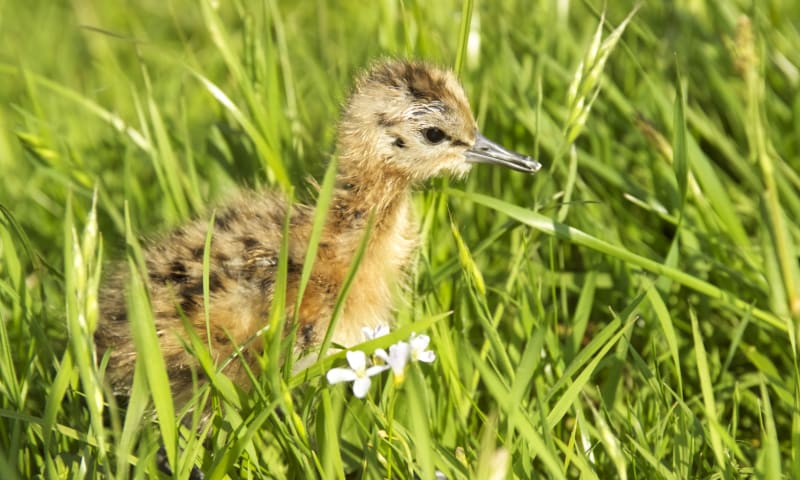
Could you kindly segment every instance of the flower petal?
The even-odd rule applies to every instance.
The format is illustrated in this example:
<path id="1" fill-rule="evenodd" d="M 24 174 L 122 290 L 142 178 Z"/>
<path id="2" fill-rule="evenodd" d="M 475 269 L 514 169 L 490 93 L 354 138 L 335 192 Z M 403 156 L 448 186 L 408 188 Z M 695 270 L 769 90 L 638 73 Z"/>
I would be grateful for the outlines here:
<path id="1" fill-rule="evenodd" d="M 416 356 L 416 360 L 422 362 L 427 363 L 431 363 L 436 360 L 435 359 L 436 357 L 434 352 L 430 350 L 419 352 L 418 352 Z"/>
<path id="2" fill-rule="evenodd" d="M 379 359 L 387 363 L 388 363 L 389 357 L 389 356 L 385 349 L 379 348 L 377 349 L 376 349 L 373 355 Z"/>
<path id="3" fill-rule="evenodd" d="M 348 382 L 353 381 L 358 379 L 357 374 L 352 369 L 344 368 L 333 368 L 327 372 L 326 378 L 330 384 L 334 384 L 342 382 Z"/>
<path id="4" fill-rule="evenodd" d="M 346 354 L 347 359 L 350 366 L 357 374 L 361 375 L 366 367 L 366 354 L 362 351 L 348 351 Z"/>
<path id="5" fill-rule="evenodd" d="M 412 334 L 410 341 L 412 351 L 410 355 L 412 361 L 419 361 L 427 363 L 432 363 L 435 359 L 435 355 L 433 351 L 427 349 L 430 343 L 430 337 L 426 335 L 420 335 Z"/>
<path id="6" fill-rule="evenodd" d="M 408 343 L 402 341 L 390 346 L 389 355 L 387 362 L 391 367 L 395 375 L 402 375 L 410 358 L 411 348 Z"/>
<path id="7" fill-rule="evenodd" d="M 374 376 L 385 371 L 389 369 L 391 367 L 388 365 L 374 365 L 366 369 L 366 376 L 369 377 Z"/>
<path id="8" fill-rule="evenodd" d="M 369 327 L 362 327 L 361 331 L 364 338 L 367 341 L 374 339 L 374 330 Z"/>
<path id="9" fill-rule="evenodd" d="M 417 335 L 412 333 L 412 335 L 409 342 L 414 350 L 420 350 L 418 351 L 426 350 L 430 343 L 430 337 L 427 335 Z"/>
<path id="10" fill-rule="evenodd" d="M 405 359 L 406 361 L 411 350 L 411 346 L 407 342 L 401 341 L 389 347 L 389 356 L 397 361 Z"/>
<path id="11" fill-rule="evenodd" d="M 354 395 L 358 398 L 364 398 L 368 392 L 371 385 L 371 380 L 367 377 L 360 377 L 353 382 L 353 391 Z"/>
<path id="12" fill-rule="evenodd" d="M 388 325 L 379 325 L 374 328 L 366 327 L 362 327 L 361 331 L 366 341 L 373 340 L 386 335 L 389 333 L 389 329 Z"/>

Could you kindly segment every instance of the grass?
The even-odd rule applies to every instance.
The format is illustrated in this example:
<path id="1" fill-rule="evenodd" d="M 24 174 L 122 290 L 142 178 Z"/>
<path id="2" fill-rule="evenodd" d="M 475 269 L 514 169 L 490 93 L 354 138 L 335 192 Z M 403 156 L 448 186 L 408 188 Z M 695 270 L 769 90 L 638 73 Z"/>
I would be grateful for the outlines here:
<path id="1" fill-rule="evenodd" d="M 451 478 L 800 478 L 800 374 L 796 345 L 800 322 L 800 30 L 800 12 L 791 0 L 695 2 L 443 2 L 153 2 L 22 2 L 0 1 L 0 292 L 0 478 L 75 477 L 139 478 L 157 476 L 156 453 L 162 445 L 177 475 L 185 478 L 195 465 L 212 478 L 432 478 L 437 469 Z M 110 262 L 127 262 L 132 272 L 142 272 L 140 238 L 167 230 L 193 216 L 211 217 L 214 205 L 240 187 L 274 188 L 314 202 L 304 178 L 319 178 L 324 204 L 330 185 L 322 180 L 333 149 L 334 123 L 354 73 L 379 56 L 423 57 L 459 70 L 485 135 L 541 159 L 546 168 L 535 177 L 478 166 L 465 183 L 438 181 L 415 197 L 423 235 L 412 291 L 399 303 L 397 331 L 368 345 L 384 347 L 416 330 L 430 334 L 437 362 L 412 368 L 402 386 L 378 379 L 366 400 L 355 399 L 344 385 L 328 386 L 323 375 L 342 355 L 324 359 L 297 378 L 275 361 L 288 346 L 269 331 L 281 331 L 281 304 L 270 319 L 263 370 L 247 394 L 216 371 L 200 339 L 190 339 L 212 386 L 199 390 L 196 402 L 211 412 L 207 423 L 195 412 L 173 411 L 141 276 L 132 274 L 128 303 L 140 357 L 132 394 L 124 409 L 108 394 L 90 337 L 98 322 L 97 291 Z"/>

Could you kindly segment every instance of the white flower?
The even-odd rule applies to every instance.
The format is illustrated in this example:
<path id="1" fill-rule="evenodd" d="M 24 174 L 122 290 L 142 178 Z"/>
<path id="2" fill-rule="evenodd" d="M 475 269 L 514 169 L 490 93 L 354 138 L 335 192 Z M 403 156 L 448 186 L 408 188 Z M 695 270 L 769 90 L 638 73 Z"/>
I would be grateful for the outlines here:
<path id="1" fill-rule="evenodd" d="M 328 371 L 326 376 L 329 383 L 353 382 L 353 392 L 356 397 L 361 398 L 365 397 L 371 385 L 371 377 L 389 369 L 393 371 L 394 384 L 400 384 L 404 382 L 406 366 L 412 361 L 430 363 L 434 361 L 436 357 L 434 352 L 428 349 L 430 342 L 430 336 L 412 334 L 408 342 L 400 341 L 390 346 L 388 352 L 381 348 L 375 350 L 373 357 L 374 364 L 370 366 L 367 355 L 362 351 L 349 351 L 346 355 L 350 368 L 334 368 Z M 374 340 L 389 334 L 389 327 L 385 325 L 380 325 L 374 328 L 368 327 L 361 328 L 366 341 Z"/>
<path id="2" fill-rule="evenodd" d="M 370 341 L 386 335 L 389 333 L 389 329 L 388 325 L 379 325 L 373 329 L 369 327 L 363 327 L 361 330 L 366 342 L 367 341 Z"/>
<path id="3" fill-rule="evenodd" d="M 374 355 L 384 361 L 392 370 L 394 374 L 394 379 L 396 384 L 402 383 L 404 381 L 405 373 L 405 368 L 411 356 L 411 347 L 408 342 L 401 341 L 391 346 L 390 345 L 388 354 L 384 349 L 377 349 Z"/>
<path id="4" fill-rule="evenodd" d="M 357 398 L 361 398 L 365 397 L 371 385 L 371 377 L 388 369 L 389 365 L 376 365 L 367 367 L 367 355 L 362 351 L 348 351 L 346 355 L 350 368 L 334 368 L 328 371 L 326 377 L 329 383 L 332 384 L 343 382 L 353 382 L 353 393 Z"/>
<path id="5" fill-rule="evenodd" d="M 418 361 L 426 363 L 432 363 L 435 359 L 435 353 L 431 350 L 427 350 L 430 343 L 430 337 L 426 335 L 417 335 L 413 332 L 409 341 L 411 349 L 410 356 L 410 361 Z"/>
<path id="6" fill-rule="evenodd" d="M 401 341 L 389 347 L 388 353 L 383 349 L 376 349 L 374 356 L 384 361 L 393 371 L 395 384 L 399 384 L 403 382 L 405 378 L 405 370 L 408 363 L 418 361 L 426 363 L 432 363 L 435 359 L 435 353 L 428 349 L 430 342 L 430 337 L 426 335 L 417 335 L 412 333 L 411 337 L 408 342 Z"/>

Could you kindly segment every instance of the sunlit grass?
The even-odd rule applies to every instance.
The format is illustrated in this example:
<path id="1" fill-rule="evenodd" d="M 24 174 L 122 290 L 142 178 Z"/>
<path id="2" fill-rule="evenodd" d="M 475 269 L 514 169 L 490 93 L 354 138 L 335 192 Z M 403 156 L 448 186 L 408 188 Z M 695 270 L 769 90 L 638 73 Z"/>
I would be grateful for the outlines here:
<path id="1" fill-rule="evenodd" d="M 161 447 L 179 478 L 198 468 L 209 478 L 431 478 L 435 471 L 460 478 L 676 478 L 800 478 L 800 386 L 796 344 L 800 318 L 800 37 L 800 12 L 791 0 L 761 2 L 478 2 L 139 2 L 129 5 L 77 0 L 73 2 L 0 2 L 0 253 L 0 477 L 153 477 Z M 363 345 L 370 352 L 421 331 L 430 335 L 437 359 L 433 365 L 412 365 L 402 385 L 377 376 L 366 399 L 355 399 L 346 385 L 326 385 L 325 371 L 344 364 L 343 353 L 324 358 L 298 375 L 279 361 L 291 348 L 280 336 L 287 306 L 277 302 L 261 338 L 267 352 L 248 392 L 219 373 L 201 339 L 187 339 L 209 384 L 197 387 L 193 410 L 174 411 L 155 337 L 142 273 L 141 242 L 194 216 L 212 217 L 214 208 L 237 188 L 279 189 L 303 201 L 329 203 L 336 119 L 354 74 L 378 57 L 423 57 L 459 71 L 482 130 L 490 139 L 539 158 L 546 167 L 535 177 L 478 166 L 465 182 L 437 181 L 415 196 L 423 239 L 410 290 L 398 301 L 397 324 L 390 335 Z M 98 284 L 111 263 L 131 269 L 128 305 L 140 358 L 130 399 L 113 399 L 103 381 L 105 362 L 92 348 Z"/>

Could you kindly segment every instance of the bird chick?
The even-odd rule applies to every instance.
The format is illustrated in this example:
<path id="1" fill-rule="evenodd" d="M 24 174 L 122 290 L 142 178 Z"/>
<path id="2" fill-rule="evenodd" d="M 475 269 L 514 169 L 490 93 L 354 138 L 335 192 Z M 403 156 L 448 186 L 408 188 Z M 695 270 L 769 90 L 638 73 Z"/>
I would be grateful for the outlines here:
<path id="1" fill-rule="evenodd" d="M 298 319 L 295 353 L 300 355 L 322 342 L 331 320 L 334 304 L 371 216 L 375 218 L 366 249 L 333 332 L 331 341 L 346 347 L 361 342 L 361 328 L 391 323 L 392 291 L 401 283 L 418 242 L 417 226 L 411 213 L 410 192 L 414 185 L 440 175 L 464 176 L 473 163 L 492 163 L 535 174 L 542 165 L 528 157 L 506 150 L 479 134 L 464 91 L 452 73 L 424 63 L 392 60 L 375 64 L 358 79 L 342 113 L 337 140 L 338 167 L 335 188 L 309 282 L 297 313 L 293 310 L 312 225 L 314 207 L 288 204 L 279 194 L 246 192 L 216 211 L 210 251 L 208 336 L 203 303 L 203 258 L 208 221 L 193 221 L 145 247 L 148 287 L 161 351 L 165 360 L 176 404 L 190 399 L 193 369 L 201 373 L 195 357 L 185 349 L 187 334 L 180 314 L 184 314 L 197 335 L 209 345 L 215 362 L 223 362 L 265 326 L 272 301 L 284 220 L 290 218 L 288 252 L 287 320 Z M 110 351 L 106 376 L 116 394 L 129 394 L 136 358 L 124 300 L 125 273 L 111 276 L 100 295 L 101 321 L 94 338 L 100 354 Z M 242 362 L 233 361 L 225 367 L 225 374 L 245 389 L 249 381 Z M 262 342 L 250 342 L 241 357 L 254 368 Z"/>

